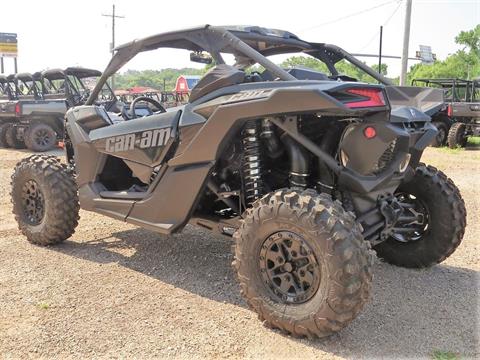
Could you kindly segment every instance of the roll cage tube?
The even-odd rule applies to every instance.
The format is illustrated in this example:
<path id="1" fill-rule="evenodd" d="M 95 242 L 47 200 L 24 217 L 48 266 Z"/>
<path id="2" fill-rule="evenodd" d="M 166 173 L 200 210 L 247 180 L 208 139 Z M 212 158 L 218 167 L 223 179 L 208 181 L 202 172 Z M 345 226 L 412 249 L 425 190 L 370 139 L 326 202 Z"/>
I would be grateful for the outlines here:
<path id="1" fill-rule="evenodd" d="M 210 30 L 214 32 L 217 32 L 227 40 L 232 47 L 253 60 L 263 66 L 281 79 L 285 81 L 292 81 L 297 80 L 296 78 L 274 63 L 268 59 L 260 53 L 248 45 L 240 39 L 228 31 L 219 28 L 211 27 Z"/>
<path id="2" fill-rule="evenodd" d="M 323 44 L 323 46 L 326 50 L 341 56 L 340 60 L 335 61 L 335 63 L 342 59 L 345 59 L 384 85 L 390 86 L 391 85 L 395 85 L 391 81 L 378 72 L 377 72 L 365 64 L 343 49 L 335 45 L 329 44 Z"/>
<path id="3" fill-rule="evenodd" d="M 68 85 L 69 97 L 76 96 L 80 99 L 83 99 L 86 94 L 90 95 L 90 91 L 85 85 L 83 80 L 87 78 L 99 77 L 103 74 L 100 71 L 92 69 L 76 67 L 69 67 L 62 72 L 64 76 L 64 80 Z M 112 103 L 116 101 L 114 93 L 108 83 L 106 83 L 100 88 L 100 92 L 104 86 L 110 94 L 112 99 Z M 110 102 L 106 106 L 108 110 L 111 106 Z"/>
<path id="4" fill-rule="evenodd" d="M 73 85 L 71 81 L 68 77 L 64 70 L 60 69 L 49 69 L 51 70 L 46 70 L 42 72 L 41 77 L 43 81 L 47 80 L 47 83 L 50 90 L 52 89 L 58 93 L 60 90 L 54 83 L 53 81 L 58 80 L 63 80 L 63 86 L 66 98 L 68 99 L 73 96 L 72 91 Z M 52 91 L 46 91 L 50 93 Z"/>
<path id="5" fill-rule="evenodd" d="M 87 100 L 86 105 L 93 105 L 97 97 L 108 78 L 139 53 L 160 48 L 175 48 L 193 51 L 205 51 L 211 54 L 217 64 L 223 64 L 224 62 L 220 54 L 224 52 L 234 54 L 236 58 L 251 59 L 253 63 L 257 63 L 282 80 L 287 81 L 298 80 L 286 71 L 265 57 L 272 55 L 301 52 L 312 56 L 326 64 L 330 72 L 334 75 L 339 75 L 334 65 L 340 60 L 345 59 L 384 85 L 393 85 L 392 82 L 338 46 L 320 43 L 309 43 L 286 31 L 249 26 L 221 27 L 206 25 L 205 26 L 183 30 L 164 33 L 136 40 L 120 46 L 115 49 L 115 53 Z"/>

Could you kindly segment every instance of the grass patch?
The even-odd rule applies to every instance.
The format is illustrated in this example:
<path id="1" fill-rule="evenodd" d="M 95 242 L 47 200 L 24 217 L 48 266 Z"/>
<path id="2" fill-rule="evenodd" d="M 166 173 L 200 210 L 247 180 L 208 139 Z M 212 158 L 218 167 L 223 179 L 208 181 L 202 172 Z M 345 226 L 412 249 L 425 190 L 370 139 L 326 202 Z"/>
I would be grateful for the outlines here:
<path id="1" fill-rule="evenodd" d="M 451 154 L 460 154 L 464 152 L 466 148 L 470 148 L 475 147 L 480 147 L 480 137 L 475 137 L 469 136 L 468 139 L 466 147 L 461 147 L 459 146 L 453 149 L 452 149 L 447 146 L 439 147 L 438 149 L 443 152 Z"/>
<path id="2" fill-rule="evenodd" d="M 50 304 L 46 302 L 41 302 L 37 304 L 37 307 L 42 310 L 46 310 L 50 308 Z"/>
<path id="3" fill-rule="evenodd" d="M 458 147 L 452 149 L 447 146 L 445 146 L 440 148 L 439 147 L 440 151 L 451 154 L 459 154 L 464 152 L 466 148 Z"/>
<path id="4" fill-rule="evenodd" d="M 435 360 L 459 360 L 460 358 L 455 353 L 447 351 L 445 351 L 437 350 L 433 352 L 432 357 Z"/>
<path id="5" fill-rule="evenodd" d="M 470 136 L 469 138 L 468 136 L 468 143 L 469 145 L 480 146 L 480 137 L 478 136 L 472 137 L 474 136 Z"/>

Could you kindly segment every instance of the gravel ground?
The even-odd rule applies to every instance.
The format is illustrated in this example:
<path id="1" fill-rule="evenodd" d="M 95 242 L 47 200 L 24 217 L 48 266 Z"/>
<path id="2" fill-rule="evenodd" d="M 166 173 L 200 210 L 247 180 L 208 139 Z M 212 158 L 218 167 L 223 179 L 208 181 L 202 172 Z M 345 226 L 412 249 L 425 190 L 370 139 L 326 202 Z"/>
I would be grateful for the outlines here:
<path id="1" fill-rule="evenodd" d="M 478 358 L 480 353 L 479 336 L 480 241 L 479 237 L 480 175 L 480 151 L 466 151 L 454 152 L 429 148 L 423 160 L 444 170 L 459 186 L 467 205 L 468 223 L 464 241 L 455 253 L 441 265 L 422 271 L 398 268 L 376 261 L 373 300 L 353 323 L 338 334 L 323 340 L 294 339 L 264 327 L 242 299 L 231 269 L 230 241 L 188 226 L 181 235 L 163 236 L 92 213 L 81 212 L 81 221 L 74 236 L 60 246 L 47 248 L 30 245 L 18 231 L 12 215 L 9 194 L 9 178 L 15 163 L 29 152 L 0 149 L 0 306 L 0 358 L 97 358 L 116 357 L 155 358 L 159 357 L 198 358 L 326 358 L 407 358 L 430 357 L 436 351 L 452 352 L 464 358 Z"/>

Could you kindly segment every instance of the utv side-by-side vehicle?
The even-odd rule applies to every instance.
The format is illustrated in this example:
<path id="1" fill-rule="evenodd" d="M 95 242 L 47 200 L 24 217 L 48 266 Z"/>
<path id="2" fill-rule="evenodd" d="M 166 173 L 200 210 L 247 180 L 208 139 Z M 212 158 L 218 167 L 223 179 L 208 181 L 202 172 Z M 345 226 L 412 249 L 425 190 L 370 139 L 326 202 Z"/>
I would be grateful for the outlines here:
<path id="1" fill-rule="evenodd" d="M 266 324 L 296 336 L 323 337 L 340 330 L 355 318 L 368 300 L 371 292 L 374 249 L 378 257 L 389 263 L 410 268 L 428 267 L 444 260 L 456 249 L 462 239 L 466 223 L 466 211 L 459 190 L 441 171 L 420 162 L 422 153 L 438 132 L 426 114 L 444 101 L 441 90 L 390 86 L 388 80 L 338 47 L 321 43 L 309 43 L 288 32 L 257 27 L 218 27 L 206 26 L 151 36 L 119 47 L 85 105 L 72 108 L 66 114 L 65 146 L 67 160 L 64 164 L 54 157 L 35 155 L 19 162 L 12 176 L 13 211 L 22 232 L 30 242 L 40 245 L 58 244 L 72 235 L 79 219 L 79 207 L 165 234 L 177 233 L 188 223 L 234 238 L 234 265 L 243 297 Z M 137 98 L 127 111 L 115 114 L 94 103 L 108 78 L 139 53 L 160 48 L 186 49 L 205 61 L 210 55 L 216 65 L 195 85 L 187 105 L 146 114 L 135 111 L 139 101 L 158 105 L 150 98 Z M 282 69 L 271 60 L 271 55 L 299 53 L 319 59 L 327 65 L 330 75 L 306 69 Z M 338 73 L 335 65 L 342 60 L 349 61 L 386 85 L 370 85 Z M 262 65 L 263 71 L 251 71 L 251 65 Z M 233 57 L 233 65 L 225 64 Z"/>
<path id="2" fill-rule="evenodd" d="M 26 147 L 33 151 L 45 151 L 54 147 L 56 143 L 64 137 L 64 117 L 68 108 L 82 104 L 87 100 L 90 89 L 84 85 L 84 81 L 101 76 L 101 71 L 75 67 L 71 67 L 64 70 L 58 69 L 53 69 L 33 74 L 25 73 L 13 75 L 6 78 L 8 86 L 3 93 L 4 99 L 0 101 L 0 147 L 22 148 Z M 113 92 L 109 98 L 114 99 Z M 105 89 L 109 89 L 107 84 Z"/>
<path id="3" fill-rule="evenodd" d="M 438 128 L 438 133 L 433 144 L 435 146 L 443 146 L 448 144 L 449 148 L 465 147 L 469 136 L 480 136 L 480 78 L 475 80 L 467 80 L 452 78 L 439 78 L 435 79 L 415 79 L 411 82 L 413 86 L 424 86 L 438 88 L 444 90 L 445 100 L 445 104 L 437 113 L 432 116 L 432 123 Z"/>

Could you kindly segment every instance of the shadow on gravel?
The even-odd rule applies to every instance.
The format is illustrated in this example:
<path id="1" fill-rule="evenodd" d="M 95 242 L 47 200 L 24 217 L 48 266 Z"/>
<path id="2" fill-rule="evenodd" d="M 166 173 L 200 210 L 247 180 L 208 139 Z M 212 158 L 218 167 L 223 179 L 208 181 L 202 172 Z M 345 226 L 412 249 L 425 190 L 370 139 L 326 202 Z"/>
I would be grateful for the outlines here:
<path id="1" fill-rule="evenodd" d="M 231 250 L 232 241 L 227 238 L 216 236 L 188 225 L 182 233 L 169 236 L 164 236 L 140 228 L 114 233 L 106 239 L 97 239 L 93 241 L 79 243 L 70 241 L 51 249 L 83 259 L 100 263 L 110 263 L 114 262 L 177 287 L 210 299 L 221 302 L 227 302 L 246 307 L 246 303 L 241 298 L 231 265 L 233 258 Z"/>
<path id="2" fill-rule="evenodd" d="M 478 356 L 480 327 L 478 321 L 479 297 L 479 273 L 473 270 L 443 265 L 424 270 L 408 270 L 377 262 L 375 269 L 374 292 L 372 301 L 356 320 L 340 333 L 323 340 L 294 339 L 302 344 L 348 358 L 415 358 L 420 355 L 427 356 L 437 350 L 454 352 L 463 356 Z M 128 230 L 116 233 L 107 238 L 88 242 L 66 242 L 62 245 L 51 249 L 83 259 L 99 263 L 116 263 L 182 289 L 219 302 L 228 302 L 239 306 L 247 307 L 241 296 L 231 266 L 231 241 L 188 226 L 183 233 L 172 236 L 163 236 L 141 229 Z"/>
<path id="3" fill-rule="evenodd" d="M 65 151 L 61 148 L 56 147 L 56 148 L 43 152 L 37 152 L 27 149 L 15 149 L 15 151 L 32 155 L 51 155 L 59 157 L 63 157 L 65 155 Z"/>

